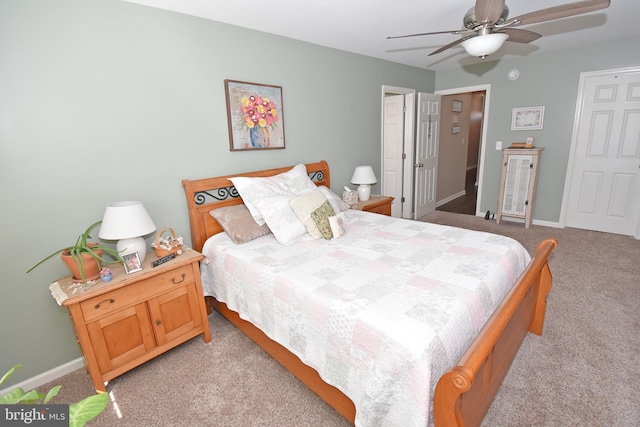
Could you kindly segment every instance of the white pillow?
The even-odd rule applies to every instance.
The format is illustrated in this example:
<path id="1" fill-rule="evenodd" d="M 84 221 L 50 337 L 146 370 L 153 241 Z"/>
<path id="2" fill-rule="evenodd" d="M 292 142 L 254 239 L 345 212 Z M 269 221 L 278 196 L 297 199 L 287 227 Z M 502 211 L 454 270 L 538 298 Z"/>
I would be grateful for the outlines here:
<path id="1" fill-rule="evenodd" d="M 239 177 L 229 178 L 234 185 L 254 219 L 258 225 L 263 225 L 265 221 L 254 205 L 254 200 L 279 195 L 296 195 L 317 189 L 315 185 L 308 176 L 305 164 L 298 164 L 289 171 L 270 177 L 261 177 L 257 178 L 249 177 Z"/>
<path id="2" fill-rule="evenodd" d="M 274 196 L 256 199 L 253 201 L 254 206 L 278 241 L 281 245 L 289 246 L 298 241 L 307 231 L 306 227 L 297 217 L 290 205 L 290 201 L 296 197 L 295 195 L 278 195 Z"/>
<path id="3" fill-rule="evenodd" d="M 336 213 L 350 209 L 349 205 L 345 203 L 342 199 L 326 186 L 322 185 L 317 187 L 324 195 L 329 202 Z"/>
<path id="4" fill-rule="evenodd" d="M 296 197 L 290 201 L 290 205 L 297 217 L 305 226 L 310 235 L 315 239 L 319 239 L 323 236 L 318 229 L 317 225 L 311 217 L 311 213 L 322 205 L 327 200 L 320 190 L 315 190 Z"/>

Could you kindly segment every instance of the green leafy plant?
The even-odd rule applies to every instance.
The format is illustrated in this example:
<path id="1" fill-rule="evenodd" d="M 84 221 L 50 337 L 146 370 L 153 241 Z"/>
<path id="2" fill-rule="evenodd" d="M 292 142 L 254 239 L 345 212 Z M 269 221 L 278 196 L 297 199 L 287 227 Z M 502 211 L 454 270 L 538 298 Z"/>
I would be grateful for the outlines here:
<path id="1" fill-rule="evenodd" d="M 108 393 L 99 393 L 69 405 L 69 427 L 81 427 L 102 413 L 108 404 Z M 39 392 L 34 390 L 25 393 L 23 389 L 19 387 L 14 388 L 9 392 L 0 396 L 0 404 L 46 404 L 57 395 L 62 386 L 59 385 L 54 387 L 45 394 Z M 22 365 L 18 364 L 8 371 L 0 380 L 0 385 L 4 383 Z"/>
<path id="2" fill-rule="evenodd" d="M 86 283 L 85 266 L 84 260 L 81 254 L 89 254 L 100 266 L 105 262 L 101 254 L 101 252 L 109 255 L 114 258 L 114 262 L 124 262 L 115 249 L 96 243 L 90 243 L 87 241 L 91 238 L 90 233 L 92 229 L 103 221 L 98 221 L 90 226 L 79 236 L 74 245 L 65 247 L 54 252 L 43 259 L 27 271 L 27 274 L 46 261 L 55 256 L 67 251 L 73 259 L 80 273 L 82 281 Z"/>

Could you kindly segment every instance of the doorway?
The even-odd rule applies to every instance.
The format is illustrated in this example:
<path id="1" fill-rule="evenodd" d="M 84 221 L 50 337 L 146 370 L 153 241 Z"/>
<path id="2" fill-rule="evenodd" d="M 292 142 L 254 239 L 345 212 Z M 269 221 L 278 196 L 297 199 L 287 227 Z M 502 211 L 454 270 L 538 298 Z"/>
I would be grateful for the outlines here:
<path id="1" fill-rule="evenodd" d="M 415 89 L 382 85 L 382 106 L 381 131 L 382 139 L 381 162 L 381 195 L 394 197 L 392 204 L 392 217 L 411 218 L 413 208 L 412 183 L 413 178 L 414 144 Z"/>
<path id="2" fill-rule="evenodd" d="M 482 179 L 483 175 L 482 166 L 485 154 L 485 146 L 490 90 L 490 84 L 439 91 L 435 93 L 442 95 L 441 130 L 439 141 L 439 152 L 437 184 L 437 197 L 436 210 L 479 216 L 485 215 L 479 211 L 482 189 Z"/>

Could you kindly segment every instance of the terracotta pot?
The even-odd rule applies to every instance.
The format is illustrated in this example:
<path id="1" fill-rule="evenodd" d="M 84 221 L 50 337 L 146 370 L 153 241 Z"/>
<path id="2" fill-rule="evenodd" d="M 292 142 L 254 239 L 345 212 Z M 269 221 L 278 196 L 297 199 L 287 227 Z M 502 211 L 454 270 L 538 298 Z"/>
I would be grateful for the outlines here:
<path id="1" fill-rule="evenodd" d="M 81 256 L 84 262 L 85 278 L 86 281 L 95 280 L 99 278 L 100 276 L 101 265 L 89 254 L 83 253 Z M 79 268 L 69 251 L 64 251 L 60 254 L 62 259 L 72 273 L 72 280 L 75 282 L 82 282 L 83 280 Z M 96 250 L 95 254 L 102 258 L 102 250 Z"/>

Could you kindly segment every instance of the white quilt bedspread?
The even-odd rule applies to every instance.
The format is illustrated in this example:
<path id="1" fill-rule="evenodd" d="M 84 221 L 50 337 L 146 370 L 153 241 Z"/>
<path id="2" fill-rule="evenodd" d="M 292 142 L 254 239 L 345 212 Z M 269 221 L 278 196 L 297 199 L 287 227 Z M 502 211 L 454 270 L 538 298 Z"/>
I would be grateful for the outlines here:
<path id="1" fill-rule="evenodd" d="M 437 380 L 445 370 L 456 363 L 531 259 L 519 242 L 503 236 L 349 210 L 347 214 L 346 234 L 338 240 L 314 240 L 308 235 L 290 248 L 280 245 L 271 234 L 237 246 L 223 232 L 210 238 L 203 249 L 209 263 L 203 263 L 202 274 L 205 295 L 212 295 L 294 353 L 306 364 L 317 370 L 325 381 L 341 390 L 354 402 L 356 409 L 356 426 L 428 426 L 431 422 L 432 396 Z"/>

